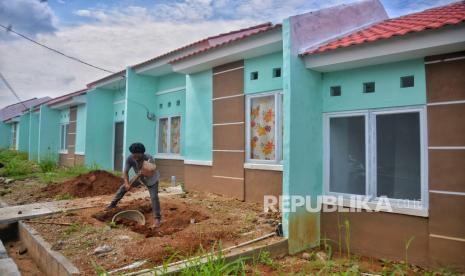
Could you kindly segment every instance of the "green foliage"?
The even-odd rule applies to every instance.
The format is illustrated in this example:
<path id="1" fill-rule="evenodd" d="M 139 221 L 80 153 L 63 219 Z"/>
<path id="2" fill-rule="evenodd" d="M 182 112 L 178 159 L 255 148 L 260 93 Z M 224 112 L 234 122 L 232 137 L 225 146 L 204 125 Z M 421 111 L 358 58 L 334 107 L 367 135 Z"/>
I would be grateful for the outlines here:
<path id="1" fill-rule="evenodd" d="M 106 271 L 102 266 L 98 264 L 93 260 L 91 261 L 92 267 L 93 267 L 95 271 L 98 276 L 105 276 L 110 275 L 109 272 Z"/>
<path id="2" fill-rule="evenodd" d="M 56 200 L 70 200 L 75 198 L 74 196 L 67 193 L 59 195 L 57 195 L 53 198 Z"/>
<path id="3" fill-rule="evenodd" d="M 404 260 L 406 268 L 407 270 L 408 266 L 408 250 L 411 244 L 415 238 L 415 236 L 411 236 L 405 243 L 405 256 Z"/>
<path id="4" fill-rule="evenodd" d="M 46 173 L 51 172 L 56 169 L 57 166 L 56 161 L 51 158 L 50 158 L 40 161 L 39 165 L 41 170 L 41 172 Z"/>
<path id="5" fill-rule="evenodd" d="M 0 150 L 0 162 L 5 166 L 0 171 L 0 175 L 13 178 L 21 178 L 21 177 L 33 174 L 39 171 L 39 169 L 36 163 L 28 160 L 28 156 L 27 153 L 10 150 L 2 149 L 4 150 Z"/>
<path id="6" fill-rule="evenodd" d="M 51 183 L 64 181 L 64 180 L 75 177 L 81 174 L 85 174 L 90 172 L 94 170 L 92 167 L 80 166 L 76 166 L 72 167 L 67 167 L 57 168 L 54 170 L 49 172 L 43 173 L 38 175 L 39 180 L 42 182 L 49 184 Z"/>
<path id="7" fill-rule="evenodd" d="M 67 227 L 66 228 L 63 233 L 64 233 L 65 236 L 68 236 L 72 234 L 80 231 L 82 227 L 79 223 L 74 223 L 72 224 Z"/>
<path id="8" fill-rule="evenodd" d="M 345 219 L 344 223 L 345 231 L 345 242 L 346 246 L 347 258 L 350 259 L 350 223 L 348 219 Z"/>

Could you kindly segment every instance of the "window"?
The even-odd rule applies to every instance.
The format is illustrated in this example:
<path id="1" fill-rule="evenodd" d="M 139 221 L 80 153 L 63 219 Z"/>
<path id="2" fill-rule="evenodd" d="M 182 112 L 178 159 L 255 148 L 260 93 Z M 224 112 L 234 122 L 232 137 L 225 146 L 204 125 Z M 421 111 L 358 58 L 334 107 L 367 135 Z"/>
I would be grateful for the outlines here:
<path id="1" fill-rule="evenodd" d="M 251 80 L 257 80 L 258 78 L 258 73 L 256 70 L 255 72 L 251 72 L 250 77 Z"/>
<path id="2" fill-rule="evenodd" d="M 426 192 L 425 161 L 426 157 L 424 112 L 423 108 L 408 108 L 408 109 L 364 111 L 358 112 L 346 112 L 325 114 L 325 191 L 330 194 L 358 195 L 367 196 L 373 201 L 382 196 L 395 200 L 409 200 L 421 203 L 421 207 L 425 208 Z"/>
<path id="3" fill-rule="evenodd" d="M 401 88 L 415 87 L 414 86 L 414 76 L 403 76 L 405 77 L 401 77 L 401 82 L 400 84 Z"/>
<path id="4" fill-rule="evenodd" d="M 274 68 L 273 71 L 273 78 L 276 78 L 281 77 L 281 68 Z"/>
<path id="5" fill-rule="evenodd" d="M 280 91 L 271 93 L 252 95 L 248 95 L 247 100 L 246 116 L 247 120 L 246 139 L 246 146 L 247 162 L 264 163 L 280 163 L 282 159 L 282 140 L 282 115 L 281 109 L 282 95 Z"/>
<path id="6" fill-rule="evenodd" d="M 159 119 L 158 136 L 158 154 L 173 154 L 180 155 L 181 137 L 181 116 L 172 116 L 174 117 L 161 118 Z"/>
<path id="7" fill-rule="evenodd" d="M 334 86 L 330 87 L 330 95 L 333 96 L 341 96 L 341 86 Z"/>
<path id="8" fill-rule="evenodd" d="M 366 93 L 374 93 L 375 91 L 375 82 L 367 82 L 363 84 L 363 92 Z"/>
<path id="9" fill-rule="evenodd" d="M 60 151 L 63 152 L 67 152 L 68 144 L 68 138 L 69 124 L 64 124 L 60 125 Z"/>

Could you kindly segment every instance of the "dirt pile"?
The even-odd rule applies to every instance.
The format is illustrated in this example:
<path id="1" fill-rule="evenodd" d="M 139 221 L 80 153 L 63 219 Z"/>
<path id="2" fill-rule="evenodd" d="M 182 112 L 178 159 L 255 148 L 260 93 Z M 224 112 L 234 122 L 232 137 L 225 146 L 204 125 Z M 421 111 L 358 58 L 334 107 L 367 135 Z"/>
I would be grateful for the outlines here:
<path id="1" fill-rule="evenodd" d="M 115 193 L 119 187 L 122 183 L 122 179 L 108 172 L 100 170 L 96 170 L 89 173 L 80 175 L 74 178 L 59 184 L 51 185 L 44 188 L 43 191 L 44 192 L 51 196 L 64 195 L 70 195 L 74 197 L 80 197 L 78 198 L 88 197 L 111 194 Z"/>
<path id="2" fill-rule="evenodd" d="M 191 208 L 185 204 L 166 202 L 161 206 L 162 223 L 160 227 L 152 229 L 151 226 L 153 225 L 154 221 L 151 205 L 144 200 L 143 199 L 132 201 L 129 205 L 122 208 L 118 208 L 108 211 L 102 211 L 95 214 L 92 217 L 105 222 L 110 222 L 115 214 L 124 210 L 138 210 L 145 215 L 146 225 L 142 226 L 133 221 L 125 219 L 117 219 L 116 224 L 128 226 L 133 231 L 145 235 L 145 237 L 160 237 L 178 232 L 184 229 L 190 225 L 208 219 L 208 216 L 198 211 Z"/>

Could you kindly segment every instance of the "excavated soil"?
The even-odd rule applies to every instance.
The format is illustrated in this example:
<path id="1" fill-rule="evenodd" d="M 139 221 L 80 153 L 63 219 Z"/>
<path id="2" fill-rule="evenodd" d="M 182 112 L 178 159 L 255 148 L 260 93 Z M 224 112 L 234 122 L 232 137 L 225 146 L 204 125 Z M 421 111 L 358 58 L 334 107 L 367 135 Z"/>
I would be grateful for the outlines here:
<path id="1" fill-rule="evenodd" d="M 78 198 L 88 197 L 111 194 L 115 193 L 119 187 L 122 183 L 122 179 L 108 172 L 100 170 L 96 170 L 89 173 L 80 175 L 74 178 L 59 184 L 51 185 L 44 188 L 43 191 L 44 192 L 51 196 L 64 195 L 70 195 L 74 197 L 80 197 Z"/>
<path id="2" fill-rule="evenodd" d="M 168 202 L 163 205 L 162 214 L 162 223 L 160 227 L 156 228 L 152 228 L 154 221 L 151 205 L 145 200 L 140 199 L 133 202 L 129 205 L 122 208 L 117 208 L 107 211 L 101 211 L 91 216 L 103 222 L 111 222 L 114 215 L 123 210 L 137 210 L 144 214 L 146 222 L 145 226 L 140 225 L 134 221 L 127 219 L 118 219 L 115 221 L 116 225 L 123 225 L 128 227 L 134 232 L 145 235 L 146 238 L 153 237 L 160 237 L 178 232 L 182 230 L 191 224 L 200 222 L 209 218 L 209 217 L 201 212 L 188 207 L 186 203 L 182 204 L 172 202 Z"/>

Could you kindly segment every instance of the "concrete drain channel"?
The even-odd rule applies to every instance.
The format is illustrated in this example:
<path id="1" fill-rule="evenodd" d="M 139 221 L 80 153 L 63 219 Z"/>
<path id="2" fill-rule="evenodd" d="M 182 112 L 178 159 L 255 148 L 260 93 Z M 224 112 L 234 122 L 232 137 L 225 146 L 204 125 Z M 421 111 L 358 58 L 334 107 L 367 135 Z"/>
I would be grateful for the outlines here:
<path id="1" fill-rule="evenodd" d="M 4 229 L 0 235 L 4 243 L 15 241 L 19 241 L 26 250 L 27 248 L 27 253 L 43 275 L 57 276 L 72 275 L 82 275 L 77 267 L 70 262 L 66 257 L 59 252 L 52 249 L 52 246 L 32 227 L 24 221 L 20 221 L 16 223 L 0 225 Z M 273 256 L 281 256 L 288 253 L 288 247 L 287 240 L 282 238 L 276 238 L 275 232 L 252 240 L 222 250 L 221 254 L 228 263 L 239 258 L 246 258 L 257 256 L 263 251 L 267 251 Z M 200 256 L 158 267 L 122 274 L 132 266 L 132 271 L 137 265 L 136 263 L 111 271 L 110 274 L 121 275 L 157 275 L 176 274 L 187 267 L 192 266 L 200 265 L 208 260 L 216 258 L 216 256 L 211 254 Z M 0 242 L 0 275 L 11 276 L 21 275 L 21 264 L 9 256 L 6 248 Z"/>

